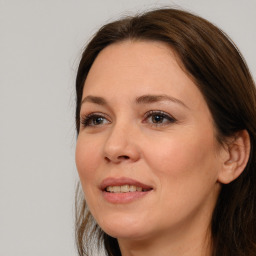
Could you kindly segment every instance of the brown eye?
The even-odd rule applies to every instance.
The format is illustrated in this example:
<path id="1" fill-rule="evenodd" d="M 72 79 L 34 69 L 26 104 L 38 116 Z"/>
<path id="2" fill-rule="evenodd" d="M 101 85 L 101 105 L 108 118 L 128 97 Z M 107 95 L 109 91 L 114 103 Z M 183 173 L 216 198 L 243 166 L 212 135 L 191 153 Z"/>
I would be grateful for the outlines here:
<path id="1" fill-rule="evenodd" d="M 91 114 L 87 116 L 86 116 L 83 118 L 81 118 L 81 123 L 83 126 L 84 127 L 94 127 L 104 125 L 110 123 L 107 118 L 101 115 L 97 114 Z"/>
<path id="2" fill-rule="evenodd" d="M 165 117 L 162 115 L 152 115 L 152 117 L 151 118 L 153 123 L 162 123 L 163 122 Z"/>
<path id="3" fill-rule="evenodd" d="M 97 117 L 94 117 L 91 119 L 91 123 L 94 125 L 99 125 L 104 123 L 104 118 L 100 116 L 95 116 Z"/>
<path id="4" fill-rule="evenodd" d="M 165 125 L 176 122 L 176 119 L 170 115 L 162 111 L 149 111 L 146 115 L 146 117 L 144 121 L 142 122 L 146 122 L 156 126 Z"/>

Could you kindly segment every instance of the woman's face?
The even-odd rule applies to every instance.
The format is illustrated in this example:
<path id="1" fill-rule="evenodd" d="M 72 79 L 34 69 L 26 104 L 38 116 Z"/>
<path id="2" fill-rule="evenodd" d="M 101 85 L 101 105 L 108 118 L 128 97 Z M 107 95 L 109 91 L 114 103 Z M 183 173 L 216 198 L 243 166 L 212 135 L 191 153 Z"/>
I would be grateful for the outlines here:
<path id="1" fill-rule="evenodd" d="M 76 163 L 87 204 L 93 216 L 104 231 L 110 235 L 121 239 L 150 239 L 161 235 L 178 237 L 182 234 L 193 232 L 204 232 L 208 227 L 220 188 L 218 181 L 218 175 L 222 166 L 221 155 L 221 147 L 217 143 L 211 114 L 202 95 L 197 87 L 180 66 L 175 55 L 169 47 L 159 42 L 134 42 L 127 41 L 116 44 L 110 45 L 101 52 L 93 64 L 84 85 L 81 110 L 81 122 L 76 151 Z"/>

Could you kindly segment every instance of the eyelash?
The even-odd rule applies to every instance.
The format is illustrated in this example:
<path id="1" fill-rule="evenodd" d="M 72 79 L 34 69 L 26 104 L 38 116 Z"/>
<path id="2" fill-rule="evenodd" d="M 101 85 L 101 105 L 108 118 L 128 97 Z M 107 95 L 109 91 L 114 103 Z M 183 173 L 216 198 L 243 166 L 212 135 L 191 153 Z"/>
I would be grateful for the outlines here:
<path id="1" fill-rule="evenodd" d="M 92 113 L 90 114 L 89 114 L 83 117 L 81 117 L 81 123 L 83 127 L 88 127 L 91 126 L 89 127 L 99 126 L 103 124 L 93 124 L 92 122 L 96 120 L 96 118 L 101 118 L 107 120 L 108 120 L 104 114 L 100 113 Z M 108 121 L 109 123 L 111 122 L 109 121 Z"/>
<path id="2" fill-rule="evenodd" d="M 160 120 L 158 121 L 164 121 L 160 123 L 154 123 L 154 121 L 150 122 L 150 125 L 156 127 L 163 126 L 167 125 L 171 123 L 175 123 L 177 121 L 174 117 L 170 115 L 165 112 L 157 110 L 153 110 L 146 113 L 142 122 L 147 124 L 147 120 L 151 117 L 156 117 L 156 116 L 160 117 Z M 94 127 L 104 125 L 104 123 L 102 123 L 96 124 L 92 122 L 95 122 L 97 118 L 101 118 L 101 122 L 103 119 L 103 122 L 107 121 L 107 123 L 111 123 L 105 115 L 101 113 L 92 113 L 80 118 L 81 119 L 81 123 L 83 127 Z"/>
<path id="3" fill-rule="evenodd" d="M 156 127 L 160 126 L 164 126 L 169 124 L 171 123 L 175 123 L 177 121 L 174 117 L 169 114 L 165 113 L 167 112 L 157 110 L 153 110 L 148 112 L 145 114 L 145 117 L 143 121 L 144 122 L 145 122 L 144 120 L 146 120 L 150 118 L 151 117 L 157 116 L 163 119 L 164 119 L 168 120 L 161 123 L 154 123 L 152 120 L 151 124 L 152 126 L 156 126 Z"/>

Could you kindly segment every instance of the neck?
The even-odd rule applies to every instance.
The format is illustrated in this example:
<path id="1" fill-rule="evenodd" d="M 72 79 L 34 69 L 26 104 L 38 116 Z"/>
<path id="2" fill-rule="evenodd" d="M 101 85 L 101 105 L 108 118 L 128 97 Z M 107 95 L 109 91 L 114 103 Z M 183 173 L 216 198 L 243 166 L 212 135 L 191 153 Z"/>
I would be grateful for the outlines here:
<path id="1" fill-rule="evenodd" d="M 200 218 L 196 218 L 192 221 L 185 221 L 182 225 L 178 225 L 171 230 L 161 230 L 157 233 L 158 234 L 154 233 L 147 237 L 137 237 L 137 239 L 133 239 L 125 238 L 126 239 L 119 238 L 118 241 L 122 255 L 123 256 L 153 256 L 157 255 L 168 256 L 210 256 L 212 251 L 211 244 L 210 216 L 204 215 Z"/>
<path id="2" fill-rule="evenodd" d="M 209 235 L 200 236 L 200 234 L 193 237 L 187 237 L 185 233 L 182 240 L 180 236 L 176 237 L 171 237 L 167 235 L 160 236 L 156 239 L 136 240 L 132 241 L 124 240 L 120 239 L 118 240 L 122 256 L 146 256 L 144 255 L 151 256 L 159 255 L 166 256 L 210 256 L 212 251 L 211 246 L 211 240 Z"/>

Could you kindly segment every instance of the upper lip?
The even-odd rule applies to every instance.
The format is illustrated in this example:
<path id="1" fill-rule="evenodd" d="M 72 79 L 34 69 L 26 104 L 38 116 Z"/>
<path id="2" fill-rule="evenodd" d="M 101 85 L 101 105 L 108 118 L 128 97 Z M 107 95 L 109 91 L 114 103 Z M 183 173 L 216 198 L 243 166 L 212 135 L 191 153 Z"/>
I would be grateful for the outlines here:
<path id="1" fill-rule="evenodd" d="M 152 189 L 152 186 L 150 186 L 146 184 L 144 184 L 136 180 L 126 177 L 115 178 L 113 177 L 109 177 L 105 179 L 104 179 L 100 185 L 100 189 L 103 190 L 104 190 L 109 186 L 117 186 L 128 185 L 132 185 L 137 187 L 141 187 L 143 189 L 148 189 L 146 190 Z"/>

